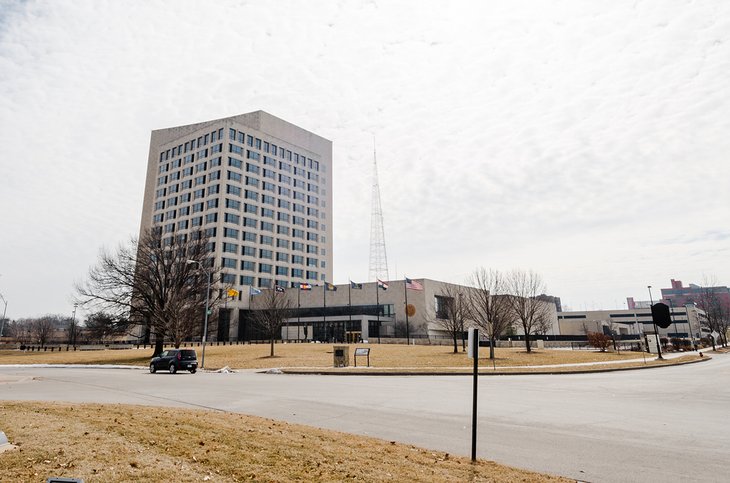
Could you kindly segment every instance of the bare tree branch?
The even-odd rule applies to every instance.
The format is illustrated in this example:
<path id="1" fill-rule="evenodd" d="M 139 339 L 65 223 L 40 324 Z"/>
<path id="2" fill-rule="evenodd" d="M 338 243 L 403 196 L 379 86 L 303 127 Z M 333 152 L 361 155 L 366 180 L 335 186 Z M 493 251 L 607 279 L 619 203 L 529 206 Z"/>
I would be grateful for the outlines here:
<path id="1" fill-rule="evenodd" d="M 143 234 L 139 240 L 132 239 L 129 244 L 120 246 L 114 254 L 102 250 L 97 265 L 89 270 L 88 279 L 76 286 L 79 302 L 90 309 L 110 315 L 112 320 L 128 319 L 134 324 L 147 326 L 156 339 L 155 354 L 161 351 L 164 338 L 170 338 L 177 347 L 200 327 L 204 315 L 205 295 L 208 288 L 208 275 L 214 283 L 218 272 L 214 265 L 208 238 L 201 232 L 194 232 L 189 235 L 177 235 L 163 238 L 160 229 L 153 228 Z M 210 307 L 217 303 L 217 290 L 212 290 Z"/>
<path id="2" fill-rule="evenodd" d="M 704 277 L 697 302 L 698 306 L 705 312 L 706 318 L 706 325 L 710 330 L 718 333 L 721 342 L 723 346 L 727 346 L 727 331 L 730 326 L 730 307 L 719 296 L 715 288 L 717 284 L 715 277 Z M 716 342 L 714 336 L 712 339 L 713 350 L 715 350 Z"/>
<path id="3" fill-rule="evenodd" d="M 274 342 L 279 336 L 281 332 L 281 327 L 291 312 L 292 302 L 286 293 L 280 292 L 274 289 L 269 289 L 258 295 L 252 299 L 254 307 L 253 318 L 254 322 L 270 341 L 270 356 L 274 357 Z"/>
<path id="4" fill-rule="evenodd" d="M 469 311 L 473 320 L 490 341 L 490 359 L 494 359 L 494 348 L 497 341 L 507 329 L 511 327 L 514 319 L 509 295 L 507 293 L 507 279 L 497 270 L 490 270 L 480 267 L 473 272 L 468 283 L 474 287 L 468 292 L 469 298 Z"/>
<path id="5" fill-rule="evenodd" d="M 461 337 L 463 342 L 463 336 L 465 329 L 466 320 L 468 319 L 468 305 L 466 299 L 469 296 L 463 292 L 462 288 L 451 284 L 445 284 L 441 290 L 440 294 L 436 296 L 436 316 L 433 322 L 445 330 L 453 341 L 453 352 L 458 353 L 458 338 Z"/>
<path id="6" fill-rule="evenodd" d="M 508 298 L 515 318 L 519 321 L 524 333 L 527 353 L 531 352 L 531 337 L 539 333 L 546 333 L 550 320 L 549 304 L 538 299 L 540 295 L 546 293 L 545 285 L 541 277 L 535 271 L 513 270 L 508 277 L 508 285 L 511 296 Z"/>

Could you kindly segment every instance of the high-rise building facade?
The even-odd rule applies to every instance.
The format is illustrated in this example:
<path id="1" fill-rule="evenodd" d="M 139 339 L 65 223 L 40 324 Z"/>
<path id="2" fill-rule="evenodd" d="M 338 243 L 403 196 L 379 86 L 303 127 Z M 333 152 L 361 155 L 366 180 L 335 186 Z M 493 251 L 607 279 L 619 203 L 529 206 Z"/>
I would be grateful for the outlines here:
<path id="1" fill-rule="evenodd" d="M 294 287 L 305 282 L 312 284 L 332 279 L 332 142 L 263 111 L 257 111 L 231 117 L 188 125 L 152 131 L 141 225 L 141 233 L 154 226 L 162 230 L 163 239 L 202 230 L 209 236 L 215 265 L 221 267 L 220 287 L 232 287 L 246 294 L 250 287 Z"/>

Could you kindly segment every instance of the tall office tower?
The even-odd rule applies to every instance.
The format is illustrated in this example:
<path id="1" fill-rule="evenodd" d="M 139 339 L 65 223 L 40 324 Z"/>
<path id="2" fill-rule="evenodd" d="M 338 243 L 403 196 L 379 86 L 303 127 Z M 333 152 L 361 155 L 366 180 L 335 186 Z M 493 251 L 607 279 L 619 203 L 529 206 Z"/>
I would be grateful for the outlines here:
<path id="1" fill-rule="evenodd" d="M 221 278 L 215 281 L 220 288 L 231 287 L 243 292 L 243 299 L 227 304 L 233 309 L 246 304 L 249 287 L 297 286 L 304 281 L 313 284 L 332 279 L 332 142 L 262 111 L 249 113 L 216 120 L 152 131 L 141 225 L 141 233 L 153 226 L 161 228 L 164 238 L 187 234 L 202 229 L 211 237 L 215 264 L 221 267 Z M 226 337 L 222 330 L 218 337 Z"/>

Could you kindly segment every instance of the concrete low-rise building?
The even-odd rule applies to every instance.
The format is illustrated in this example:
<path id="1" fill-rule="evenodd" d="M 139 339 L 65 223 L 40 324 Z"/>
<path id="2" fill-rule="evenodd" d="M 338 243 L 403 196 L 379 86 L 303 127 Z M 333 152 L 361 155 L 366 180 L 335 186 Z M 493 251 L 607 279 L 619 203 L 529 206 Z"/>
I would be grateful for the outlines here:
<path id="1" fill-rule="evenodd" d="M 282 288 L 279 296 L 288 298 L 292 314 L 281 329 L 281 339 L 293 341 L 344 341 L 355 342 L 361 340 L 406 339 L 421 341 L 448 341 L 451 337 L 445 326 L 445 307 L 454 296 L 467 297 L 471 287 L 428 279 L 412 279 L 408 289 L 405 280 L 388 281 L 383 284 L 377 282 L 341 284 Z M 236 302 L 246 307 L 234 309 L 221 308 L 222 317 L 231 328 L 230 338 L 244 341 L 264 338 L 254 322 L 253 311 L 263 309 L 266 303 L 265 292 L 260 295 L 250 295 Z M 554 303 L 541 301 L 545 305 L 548 315 L 547 334 L 555 334 L 558 330 L 557 312 Z M 516 322 L 510 334 L 518 335 L 522 334 L 521 326 Z M 473 325 L 472 321 L 466 321 L 466 328 Z M 410 312 L 406 315 L 406 306 L 410 306 Z"/>
<path id="2" fill-rule="evenodd" d="M 560 335 L 569 336 L 585 335 L 587 332 L 614 333 L 618 335 L 633 336 L 638 338 L 641 334 L 654 333 L 654 328 L 650 308 L 560 312 L 557 315 Z M 704 311 L 691 304 L 681 307 L 673 307 L 670 312 L 673 322 L 667 329 L 658 328 L 660 337 L 698 340 L 704 337 L 702 330 L 706 319 Z"/>
<path id="3" fill-rule="evenodd" d="M 407 289 L 405 280 L 334 285 L 329 284 L 287 288 L 279 295 L 288 298 L 291 309 L 291 316 L 284 325 L 281 336 L 283 340 L 324 341 L 345 341 L 374 340 L 380 338 L 398 338 L 421 339 L 444 337 L 437 315 L 437 299 L 448 285 L 457 290 L 469 288 L 427 279 L 411 279 L 411 288 Z M 238 310 L 237 325 L 238 331 L 235 337 L 242 341 L 260 338 L 249 308 L 255 310 L 264 308 L 265 298 L 260 295 L 249 295 L 247 308 Z M 411 306 L 411 313 L 406 314 L 406 305 Z"/>

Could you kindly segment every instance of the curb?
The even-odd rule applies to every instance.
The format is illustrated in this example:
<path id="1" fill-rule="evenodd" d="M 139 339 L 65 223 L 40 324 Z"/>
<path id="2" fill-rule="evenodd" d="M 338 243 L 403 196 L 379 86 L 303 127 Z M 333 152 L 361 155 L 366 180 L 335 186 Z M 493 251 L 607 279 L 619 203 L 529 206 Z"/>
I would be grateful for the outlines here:
<path id="1" fill-rule="evenodd" d="M 516 372 L 494 371 L 485 372 L 479 371 L 479 376 L 514 376 L 568 375 L 579 374 L 588 374 L 651 369 L 685 365 L 698 363 L 711 360 L 711 357 L 706 356 L 701 359 L 665 364 L 640 366 L 620 368 L 609 368 L 590 370 L 558 371 L 532 372 Z M 294 369 L 281 368 L 279 373 L 293 375 L 321 375 L 344 376 L 473 376 L 473 372 L 420 372 L 416 373 L 403 371 L 383 372 L 370 371 L 354 372 L 338 372 L 327 369 L 320 371 L 301 371 Z M 268 373 L 268 370 L 258 372 L 264 374 Z"/>
<path id="2" fill-rule="evenodd" d="M 95 369 L 121 369 L 142 370 L 146 370 L 147 367 L 128 365 L 102 365 L 80 364 L 7 364 L 3 365 L 0 365 L 0 368 L 72 368 Z"/>

